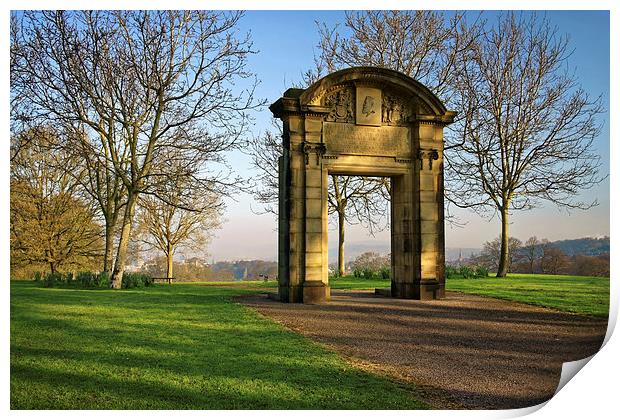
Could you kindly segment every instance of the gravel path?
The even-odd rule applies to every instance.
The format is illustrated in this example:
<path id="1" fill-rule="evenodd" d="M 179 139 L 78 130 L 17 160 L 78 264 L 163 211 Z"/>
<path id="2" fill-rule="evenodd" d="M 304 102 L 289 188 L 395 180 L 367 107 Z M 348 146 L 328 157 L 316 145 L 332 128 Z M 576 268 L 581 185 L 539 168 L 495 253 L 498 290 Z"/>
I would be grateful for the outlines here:
<path id="1" fill-rule="evenodd" d="M 256 309 L 260 313 L 337 351 L 354 363 L 402 381 L 413 382 L 419 391 L 417 397 L 437 408 L 492 409 L 519 408 L 538 404 L 549 399 L 557 387 L 563 362 L 581 359 L 593 354 L 600 348 L 606 331 L 607 320 L 572 315 L 529 305 L 459 293 L 447 293 L 446 300 L 434 301 L 402 300 L 378 297 L 367 291 L 332 291 L 332 302 L 320 305 L 286 304 L 269 300 L 263 296 L 240 297 L 239 301 Z"/>

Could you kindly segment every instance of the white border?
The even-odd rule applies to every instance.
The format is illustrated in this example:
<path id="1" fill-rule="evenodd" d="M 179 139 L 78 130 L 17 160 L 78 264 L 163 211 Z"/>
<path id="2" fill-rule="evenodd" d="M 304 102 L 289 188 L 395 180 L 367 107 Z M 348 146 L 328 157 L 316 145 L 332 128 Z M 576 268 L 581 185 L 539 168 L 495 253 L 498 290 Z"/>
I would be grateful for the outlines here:
<path id="1" fill-rule="evenodd" d="M 324 411 L 317 413 L 310 411 L 300 411 L 293 413 L 282 411 L 261 411 L 249 412 L 211 411 L 207 412 L 193 411 L 176 412 L 158 411 L 153 412 L 103 411 L 36 411 L 9 411 L 9 303 L 8 198 L 8 108 L 9 82 L 8 63 L 2 69 L 3 80 L 2 89 L 4 117 L 1 122 L 5 141 L 5 150 L 0 155 L 0 164 L 3 170 L 0 186 L 4 204 L 0 210 L 1 232 L 4 239 L 1 246 L 5 286 L 1 308 L 3 323 L 1 347 L 2 411 L 14 418 L 44 417 L 49 418 L 81 418 L 85 416 L 102 419 L 111 416 L 146 418 L 161 418 L 177 415 L 187 418 L 227 418 L 247 415 L 256 420 L 295 417 L 301 419 L 313 419 L 317 416 L 332 418 L 346 416 L 368 418 L 379 415 L 397 419 L 426 418 L 511 418 L 534 412 L 531 416 L 538 419 L 549 418 L 581 419 L 588 418 L 612 418 L 611 413 L 618 412 L 616 404 L 619 365 L 617 357 L 619 346 L 617 337 L 610 335 L 618 315 L 619 290 L 615 276 L 619 267 L 615 252 L 616 246 L 617 223 L 611 218 L 610 233 L 612 244 L 612 268 L 610 324 L 604 348 L 590 360 L 574 380 L 568 382 L 560 392 L 546 404 L 528 409 L 499 411 L 443 411 L 421 412 L 394 411 L 378 413 L 363 411 Z M 168 8 L 273 10 L 277 9 L 302 10 L 337 10 L 391 8 L 449 10 L 519 9 L 536 10 L 611 10 L 611 64 L 610 99 L 610 128 L 611 138 L 618 138 L 617 112 L 619 108 L 618 79 L 620 72 L 618 61 L 620 33 L 619 29 L 619 1 L 591 0 L 587 2 L 547 1 L 540 0 L 500 1 L 475 0 L 471 1 L 412 1 L 404 2 L 386 1 L 350 0 L 338 2 L 323 0 L 297 2 L 251 1 L 230 0 L 225 2 L 201 1 L 188 1 L 174 2 L 157 0 L 109 1 L 98 1 L 87 4 L 84 0 L 48 1 L 23 0 L 3 2 L 2 45 L 5 61 L 9 50 L 8 20 L 9 10 L 38 9 L 44 8 L 77 9 L 86 7 L 105 9 L 164 9 Z M 612 140 L 610 147 L 612 163 L 618 163 L 618 147 Z M 619 191 L 616 171 L 611 169 L 611 191 Z M 610 215 L 618 208 L 617 196 L 611 193 Z"/>

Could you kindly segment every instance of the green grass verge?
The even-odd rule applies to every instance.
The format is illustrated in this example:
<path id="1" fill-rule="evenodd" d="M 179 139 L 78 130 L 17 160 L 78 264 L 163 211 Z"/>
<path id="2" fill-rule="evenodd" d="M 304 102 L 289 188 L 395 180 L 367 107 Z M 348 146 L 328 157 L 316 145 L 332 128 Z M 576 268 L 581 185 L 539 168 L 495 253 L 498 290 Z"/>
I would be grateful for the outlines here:
<path id="1" fill-rule="evenodd" d="M 403 386 L 350 365 L 336 354 L 232 301 L 232 296 L 253 290 L 205 286 L 194 284 L 157 285 L 149 288 L 117 291 L 105 290 L 45 289 L 28 282 L 11 282 L 10 404 L 12 409 L 367 409 L 427 408 L 412 397 L 412 388 Z"/>
<path id="2" fill-rule="evenodd" d="M 609 278 L 573 276 L 551 275 L 509 274 L 507 278 L 490 277 L 482 279 L 446 279 L 446 289 L 450 290 L 521 302 L 560 310 L 573 313 L 601 317 L 608 317 L 609 309 Z"/>
<path id="3" fill-rule="evenodd" d="M 446 279 L 446 286 L 447 290 L 486 296 L 536 305 L 573 313 L 601 317 L 608 317 L 609 307 L 609 278 L 554 275 L 509 274 L 507 278 L 498 278 L 494 277 L 470 279 L 454 278 Z M 351 277 L 330 279 L 330 284 L 333 289 L 369 289 L 390 287 L 390 281 L 378 279 L 363 279 Z"/>

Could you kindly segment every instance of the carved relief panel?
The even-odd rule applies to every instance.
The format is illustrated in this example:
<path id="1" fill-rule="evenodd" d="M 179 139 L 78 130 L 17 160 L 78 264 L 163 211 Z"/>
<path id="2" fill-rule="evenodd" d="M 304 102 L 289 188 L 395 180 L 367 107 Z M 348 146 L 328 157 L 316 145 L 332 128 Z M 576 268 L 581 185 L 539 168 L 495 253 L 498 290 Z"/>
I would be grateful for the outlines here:
<path id="1" fill-rule="evenodd" d="M 356 124 L 358 125 L 381 126 L 381 116 L 382 92 L 380 89 L 363 86 L 359 86 L 356 90 Z"/>
<path id="2" fill-rule="evenodd" d="M 412 113 L 410 102 L 404 98 L 390 93 L 384 93 L 382 104 L 382 113 L 381 117 L 383 125 L 406 125 Z"/>
<path id="3" fill-rule="evenodd" d="M 322 105 L 330 109 L 324 120 L 328 122 L 351 123 L 359 125 L 367 125 L 374 126 L 389 125 L 404 126 L 408 124 L 411 116 L 415 113 L 411 100 L 397 94 L 377 88 L 365 86 L 340 85 L 324 95 L 322 101 Z"/>
<path id="4" fill-rule="evenodd" d="M 354 123 L 355 120 L 353 112 L 354 98 L 354 90 L 352 86 L 342 86 L 325 95 L 324 100 L 324 106 L 330 108 L 330 111 L 325 118 L 325 121 L 347 123 Z"/>

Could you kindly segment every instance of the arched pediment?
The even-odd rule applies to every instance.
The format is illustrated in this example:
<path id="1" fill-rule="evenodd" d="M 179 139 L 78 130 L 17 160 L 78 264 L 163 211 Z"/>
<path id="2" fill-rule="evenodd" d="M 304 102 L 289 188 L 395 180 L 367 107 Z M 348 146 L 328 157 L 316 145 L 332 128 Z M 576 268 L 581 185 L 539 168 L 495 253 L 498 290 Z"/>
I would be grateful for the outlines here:
<path id="1" fill-rule="evenodd" d="M 318 106 L 329 108 L 328 120 L 346 122 L 353 122 L 357 102 L 364 106 L 364 99 L 369 108 L 372 104 L 377 110 L 381 106 L 381 117 L 382 123 L 397 123 L 409 118 L 414 115 L 423 115 L 441 117 L 453 117 L 454 113 L 448 111 L 443 103 L 429 89 L 419 82 L 399 72 L 383 68 L 369 67 L 355 67 L 342 70 L 329 74 L 316 82 L 302 92 L 299 97 L 299 103 L 302 108 Z M 376 98 L 370 94 L 363 98 L 357 98 L 356 94 L 360 92 L 360 88 L 362 93 L 369 92 L 380 92 L 381 98 Z M 375 103 L 379 99 L 380 103 Z"/>

